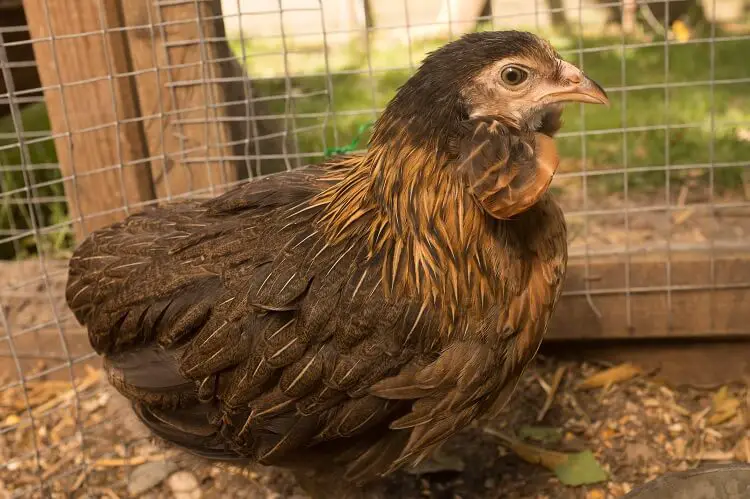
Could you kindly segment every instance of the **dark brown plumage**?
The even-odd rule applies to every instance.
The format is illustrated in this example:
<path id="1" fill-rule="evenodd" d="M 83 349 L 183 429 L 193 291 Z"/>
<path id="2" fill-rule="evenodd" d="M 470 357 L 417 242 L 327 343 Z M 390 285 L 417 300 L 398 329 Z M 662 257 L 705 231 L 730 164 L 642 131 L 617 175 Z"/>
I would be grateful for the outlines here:
<path id="1" fill-rule="evenodd" d="M 251 461 L 310 469 L 313 463 L 341 471 L 349 481 L 362 482 L 423 458 L 440 443 L 479 416 L 490 416 L 504 405 L 526 364 L 536 353 L 560 290 L 567 260 L 563 213 L 545 191 L 558 164 L 552 136 L 559 129 L 560 101 L 607 101 L 603 91 L 576 69 L 560 61 L 549 45 L 526 32 L 470 34 L 430 55 L 417 73 L 401 88 L 376 125 L 368 152 L 251 181 L 211 201 L 176 203 L 148 210 L 91 235 L 77 250 L 70 264 L 67 300 L 77 319 L 87 327 L 93 348 L 104 357 L 111 383 L 133 402 L 134 411 L 155 434 L 198 455 L 221 460 Z M 527 84 L 492 83 L 498 68 L 509 61 L 528 72 Z"/>

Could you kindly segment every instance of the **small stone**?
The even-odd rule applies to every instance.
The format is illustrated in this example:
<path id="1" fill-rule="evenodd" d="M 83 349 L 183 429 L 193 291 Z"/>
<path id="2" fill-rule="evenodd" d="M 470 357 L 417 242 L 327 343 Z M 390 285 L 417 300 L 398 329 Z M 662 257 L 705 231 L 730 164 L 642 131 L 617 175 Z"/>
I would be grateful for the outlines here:
<path id="1" fill-rule="evenodd" d="M 176 469 L 176 465 L 170 462 L 162 461 L 154 461 L 145 463 L 136 467 L 130 475 L 127 488 L 130 496 L 138 496 L 159 484 Z"/>
<path id="2" fill-rule="evenodd" d="M 631 463 L 648 462 L 655 458 L 655 453 L 649 446 L 643 443 L 628 443 L 625 448 L 625 455 L 626 461 Z"/>
<path id="3" fill-rule="evenodd" d="M 194 475 L 187 471 L 179 471 L 172 474 L 167 480 L 167 484 L 171 490 L 174 496 L 174 499 L 202 499 L 202 493 L 198 481 Z"/>

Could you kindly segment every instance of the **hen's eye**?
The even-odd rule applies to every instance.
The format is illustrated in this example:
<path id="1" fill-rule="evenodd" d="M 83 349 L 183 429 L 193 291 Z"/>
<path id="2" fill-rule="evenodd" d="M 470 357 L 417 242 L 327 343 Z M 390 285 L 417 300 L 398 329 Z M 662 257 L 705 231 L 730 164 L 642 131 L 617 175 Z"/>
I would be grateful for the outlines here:
<path id="1" fill-rule="evenodd" d="M 515 86 L 521 84 L 526 80 L 528 76 L 528 72 L 520 67 L 514 66 L 508 66 L 503 69 L 501 73 L 501 77 L 504 83 L 511 86 Z"/>

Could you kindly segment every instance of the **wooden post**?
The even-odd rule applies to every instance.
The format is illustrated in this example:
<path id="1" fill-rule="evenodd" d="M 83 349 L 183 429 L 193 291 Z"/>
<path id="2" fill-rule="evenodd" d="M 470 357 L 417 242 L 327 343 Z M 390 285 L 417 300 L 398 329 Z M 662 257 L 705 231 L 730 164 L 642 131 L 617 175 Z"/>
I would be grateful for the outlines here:
<path id="1" fill-rule="evenodd" d="M 143 116 L 156 193 L 159 198 L 170 198 L 189 193 L 214 195 L 220 193 L 222 187 L 247 175 L 240 166 L 238 146 L 243 146 L 245 128 L 231 119 L 231 106 L 245 105 L 241 79 L 242 73 L 218 32 L 221 22 L 220 4 L 209 0 L 192 0 L 161 2 L 153 0 L 132 0 L 124 10 L 137 91 Z M 234 62 L 235 74 L 227 74 L 226 66 Z"/>
<path id="2" fill-rule="evenodd" d="M 122 27 L 120 6 L 116 0 L 77 0 L 73 3 L 56 0 L 23 0 L 51 124 L 62 174 L 67 178 L 65 189 L 76 234 L 79 239 L 96 228 L 118 221 L 127 213 L 138 210 L 137 204 L 151 201 L 154 196 L 149 162 L 145 161 L 147 148 L 142 127 L 138 120 L 140 113 L 130 71 L 126 37 L 118 28 Z"/>

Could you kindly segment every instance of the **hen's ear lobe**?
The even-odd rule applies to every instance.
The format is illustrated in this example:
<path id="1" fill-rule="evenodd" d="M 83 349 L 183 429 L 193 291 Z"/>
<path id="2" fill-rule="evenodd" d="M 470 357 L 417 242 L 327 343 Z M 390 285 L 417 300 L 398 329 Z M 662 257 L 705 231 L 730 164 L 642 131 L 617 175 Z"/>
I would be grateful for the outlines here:
<path id="1" fill-rule="evenodd" d="M 530 208 L 544 195 L 559 165 L 557 150 L 553 139 L 541 133 L 511 131 L 506 127 L 495 121 L 477 120 L 468 120 L 473 122 L 473 129 L 456 140 L 458 172 L 476 200 L 489 215 L 499 219 L 508 219 Z M 463 123 L 464 129 L 469 125 Z"/>
<path id="2" fill-rule="evenodd" d="M 545 113 L 542 119 L 541 126 L 537 131 L 552 138 L 561 128 L 563 123 L 562 116 L 562 108 L 558 109 L 553 109 Z"/>

